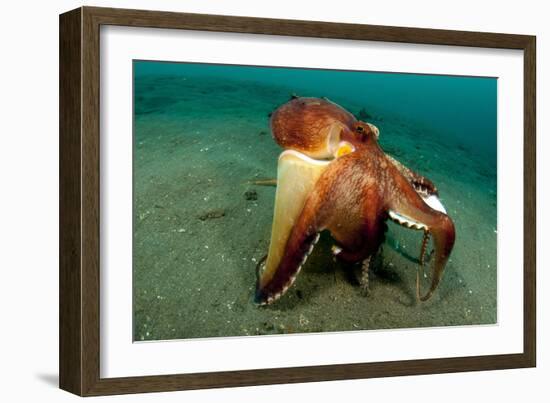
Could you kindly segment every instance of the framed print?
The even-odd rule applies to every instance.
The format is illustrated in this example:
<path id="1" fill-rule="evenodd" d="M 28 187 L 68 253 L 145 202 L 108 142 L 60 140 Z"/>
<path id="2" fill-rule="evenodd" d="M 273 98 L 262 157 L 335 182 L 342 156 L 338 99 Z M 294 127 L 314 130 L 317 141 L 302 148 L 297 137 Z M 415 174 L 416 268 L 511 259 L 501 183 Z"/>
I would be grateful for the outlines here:
<path id="1" fill-rule="evenodd" d="M 536 365 L 535 262 L 535 36 L 83 7 L 60 15 L 60 388 L 82 396 L 531 367 Z"/>

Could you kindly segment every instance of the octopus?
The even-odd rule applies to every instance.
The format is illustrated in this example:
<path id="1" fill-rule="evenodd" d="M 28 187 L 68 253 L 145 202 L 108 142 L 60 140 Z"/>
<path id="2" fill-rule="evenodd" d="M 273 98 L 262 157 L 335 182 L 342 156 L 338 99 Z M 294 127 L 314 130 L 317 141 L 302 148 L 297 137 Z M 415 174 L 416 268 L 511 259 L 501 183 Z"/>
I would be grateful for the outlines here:
<path id="1" fill-rule="evenodd" d="M 255 296 L 255 301 L 262 305 L 270 304 L 279 299 L 291 287 L 322 232 L 328 229 L 334 241 L 332 252 L 335 258 L 350 264 L 361 264 L 362 272 L 359 283 L 367 289 L 370 262 L 383 243 L 387 219 L 405 227 L 424 232 L 419 261 L 423 265 L 429 237 L 433 238 L 434 251 L 431 267 L 431 283 L 427 292 L 421 296 L 418 270 L 416 280 L 416 294 L 419 301 L 427 301 L 433 295 L 441 280 L 455 241 L 455 226 L 439 199 L 438 190 L 432 181 L 413 171 L 385 152 L 379 143 L 380 130 L 372 124 L 360 121 L 343 108 L 325 98 L 294 97 L 272 113 L 270 122 L 273 138 L 284 150 L 278 159 L 277 174 L 277 186 L 270 244 L 267 256 L 260 263 Z"/>

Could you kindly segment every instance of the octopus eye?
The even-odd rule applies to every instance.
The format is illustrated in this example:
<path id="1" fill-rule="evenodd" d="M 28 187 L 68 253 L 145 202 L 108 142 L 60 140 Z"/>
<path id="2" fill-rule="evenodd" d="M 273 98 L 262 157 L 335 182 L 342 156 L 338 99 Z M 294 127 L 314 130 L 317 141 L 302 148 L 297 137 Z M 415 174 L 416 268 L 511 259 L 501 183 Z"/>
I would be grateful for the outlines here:
<path id="1" fill-rule="evenodd" d="M 364 131 L 364 127 L 360 125 L 356 126 L 356 131 L 359 133 L 363 133 Z"/>

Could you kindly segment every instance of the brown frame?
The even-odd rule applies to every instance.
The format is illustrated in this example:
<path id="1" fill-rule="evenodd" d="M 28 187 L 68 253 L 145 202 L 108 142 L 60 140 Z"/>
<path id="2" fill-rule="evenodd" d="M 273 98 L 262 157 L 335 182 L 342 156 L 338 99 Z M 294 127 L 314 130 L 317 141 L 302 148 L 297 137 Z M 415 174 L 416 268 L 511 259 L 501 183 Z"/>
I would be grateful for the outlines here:
<path id="1" fill-rule="evenodd" d="M 83 7 L 60 15 L 60 295 L 60 353 L 60 388 L 82 396 L 269 384 L 334 380 L 532 367 L 536 366 L 536 159 L 535 134 L 536 92 L 536 40 L 535 36 L 318 22 L 149 11 Z M 99 156 L 99 73 L 100 69 L 99 38 L 101 25 L 114 25 L 295 36 L 495 48 L 520 49 L 524 51 L 524 331 L 524 353 L 497 355 L 301 367 L 118 378 L 100 378 L 99 345 L 100 324 L 99 311 L 99 191 L 100 187 Z"/>

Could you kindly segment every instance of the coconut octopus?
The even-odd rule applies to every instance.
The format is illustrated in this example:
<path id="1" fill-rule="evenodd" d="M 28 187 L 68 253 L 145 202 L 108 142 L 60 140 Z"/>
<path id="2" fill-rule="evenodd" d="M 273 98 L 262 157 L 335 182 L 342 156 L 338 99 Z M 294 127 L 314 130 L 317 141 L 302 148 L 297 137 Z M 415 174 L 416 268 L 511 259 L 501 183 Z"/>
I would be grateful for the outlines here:
<path id="1" fill-rule="evenodd" d="M 429 237 L 433 237 L 434 250 L 430 288 L 424 295 L 420 295 L 419 276 L 417 271 L 416 287 L 417 298 L 424 302 L 432 296 L 440 282 L 455 241 L 455 227 L 438 198 L 438 190 L 430 180 L 414 172 L 383 151 L 378 142 L 379 130 L 374 125 L 357 120 L 351 113 L 325 98 L 294 97 L 272 113 L 270 122 L 273 138 L 284 150 L 278 159 L 276 196 L 270 244 L 267 256 L 261 263 L 254 300 L 261 305 L 270 304 L 282 296 L 292 284 L 323 230 L 329 230 L 335 244 L 332 249 L 334 256 L 347 263 L 362 263 L 361 286 L 368 288 L 368 270 L 371 259 L 383 242 L 387 219 L 409 228 L 424 231 L 420 260 L 422 265 Z"/>

